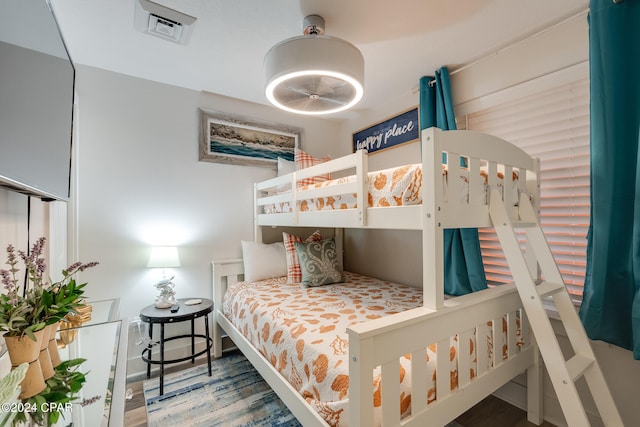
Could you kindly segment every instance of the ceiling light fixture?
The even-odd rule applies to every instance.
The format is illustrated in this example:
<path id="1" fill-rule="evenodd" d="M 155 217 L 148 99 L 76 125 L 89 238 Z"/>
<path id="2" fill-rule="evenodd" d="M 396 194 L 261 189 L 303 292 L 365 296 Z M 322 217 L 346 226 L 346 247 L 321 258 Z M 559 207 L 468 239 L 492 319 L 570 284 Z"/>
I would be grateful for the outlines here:
<path id="1" fill-rule="evenodd" d="M 364 93 L 364 59 L 360 51 L 353 45 L 341 39 L 324 35 L 324 19 L 317 15 L 306 16 L 303 22 L 303 35 L 284 40 L 272 47 L 266 55 L 264 61 L 266 76 L 266 95 L 269 101 L 277 107 L 290 112 L 301 114 L 316 115 L 334 113 L 350 108 L 360 101 Z"/>

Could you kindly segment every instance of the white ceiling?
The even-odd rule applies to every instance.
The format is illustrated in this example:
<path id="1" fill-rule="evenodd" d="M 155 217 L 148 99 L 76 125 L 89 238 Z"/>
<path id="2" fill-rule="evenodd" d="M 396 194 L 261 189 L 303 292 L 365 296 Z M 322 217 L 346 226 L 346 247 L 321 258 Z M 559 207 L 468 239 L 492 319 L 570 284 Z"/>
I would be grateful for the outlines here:
<path id="1" fill-rule="evenodd" d="M 200 91 L 206 91 L 268 105 L 264 92 L 263 58 L 272 45 L 287 38 L 301 35 L 303 18 L 311 13 L 323 16 L 326 22 L 326 34 L 344 39 L 356 45 L 363 53 L 365 60 L 365 96 L 355 110 L 368 109 L 385 100 L 414 90 L 421 76 L 431 74 L 443 64 L 454 70 L 587 9 L 589 0 L 300 0 L 156 0 L 161 4 L 197 18 L 189 43 L 183 46 L 134 30 L 134 0 L 50 0 L 74 63 L 86 65 Z"/>

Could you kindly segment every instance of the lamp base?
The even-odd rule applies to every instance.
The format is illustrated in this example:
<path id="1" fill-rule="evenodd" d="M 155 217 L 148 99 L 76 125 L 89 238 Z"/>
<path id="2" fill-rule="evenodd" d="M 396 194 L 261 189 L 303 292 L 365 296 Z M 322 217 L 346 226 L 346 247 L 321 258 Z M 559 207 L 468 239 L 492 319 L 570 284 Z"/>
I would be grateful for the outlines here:
<path id="1" fill-rule="evenodd" d="M 167 294 L 162 294 L 158 296 L 155 303 L 155 307 L 161 309 L 167 309 L 173 306 L 177 301 L 174 294 L 173 293 L 169 293 Z"/>
<path id="2" fill-rule="evenodd" d="M 172 282 L 173 276 L 169 279 L 164 279 L 157 283 L 156 287 L 160 292 L 156 299 L 155 307 L 160 309 L 164 309 L 172 307 L 177 302 L 175 296 L 174 283 Z"/>

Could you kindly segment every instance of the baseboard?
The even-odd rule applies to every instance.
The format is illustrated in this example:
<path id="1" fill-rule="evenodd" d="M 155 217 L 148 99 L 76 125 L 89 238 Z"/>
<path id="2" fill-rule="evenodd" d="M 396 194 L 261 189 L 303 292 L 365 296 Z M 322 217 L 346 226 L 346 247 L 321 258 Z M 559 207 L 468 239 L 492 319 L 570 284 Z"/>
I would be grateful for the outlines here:
<path id="1" fill-rule="evenodd" d="M 525 411 L 527 410 L 527 389 L 526 385 L 515 381 L 511 381 L 494 392 L 493 395 L 514 406 Z M 556 397 L 545 392 L 543 396 L 543 416 L 544 420 L 558 427 L 566 427 L 566 423 L 560 406 Z"/>
<path id="2" fill-rule="evenodd" d="M 510 404 L 521 409 L 526 411 L 527 404 L 526 387 L 525 385 L 510 381 L 494 392 L 493 395 Z"/>
<path id="3" fill-rule="evenodd" d="M 566 427 L 567 425 L 561 406 L 554 392 L 553 387 L 549 379 L 545 377 L 543 400 L 543 414 L 544 420 L 558 427 Z M 508 403 L 525 411 L 527 410 L 527 392 L 525 384 L 511 381 L 492 394 Z M 602 426 L 604 425 L 599 415 L 587 410 L 587 415 L 592 426 Z"/>

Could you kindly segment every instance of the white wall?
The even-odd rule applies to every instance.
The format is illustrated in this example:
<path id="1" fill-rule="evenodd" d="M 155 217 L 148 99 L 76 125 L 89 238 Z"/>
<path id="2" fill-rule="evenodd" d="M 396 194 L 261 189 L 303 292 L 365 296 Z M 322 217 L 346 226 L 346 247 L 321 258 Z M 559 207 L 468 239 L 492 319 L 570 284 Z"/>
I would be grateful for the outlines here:
<path id="1" fill-rule="evenodd" d="M 570 71 L 572 66 L 588 61 L 588 27 L 585 14 L 485 58 L 456 72 L 455 68 L 450 68 L 455 109 L 457 114 L 464 113 L 472 104 L 476 107 L 486 101 L 493 102 L 506 90 L 521 83 L 530 82 L 538 78 L 560 70 Z M 362 230 L 348 230 L 345 234 L 345 264 L 348 269 L 387 278 L 421 287 L 422 273 L 420 257 L 421 241 L 418 233 Z M 594 351 L 617 404 L 625 425 L 636 425 L 639 412 L 635 401 L 640 392 L 640 362 L 633 360 L 632 352 L 601 342 L 592 342 Z M 418 104 L 418 94 L 401 94 L 394 100 L 390 100 L 378 109 L 351 121 L 343 126 L 343 132 L 349 135 L 358 130 L 383 120 Z M 414 143 L 376 153 L 370 156 L 370 163 L 376 167 L 388 167 L 393 165 L 419 161 L 419 143 Z M 566 424 L 548 376 L 545 375 L 544 394 L 545 418 L 559 426 Z M 524 408 L 526 404 L 526 379 L 520 378 L 496 393 L 500 397 Z M 559 322 L 554 322 L 559 342 L 563 349 L 568 350 L 569 342 Z M 592 415 L 597 413 L 593 403 L 587 398 L 586 409 Z M 585 396 L 585 383 L 578 381 L 579 388 Z M 596 417 L 592 417 L 593 425 L 601 425 L 601 421 Z M 425 70 L 425 75 L 432 75 L 435 70 Z M 367 248 L 365 253 L 357 248 Z M 393 251 L 385 250 L 392 247 Z"/>
<path id="2" fill-rule="evenodd" d="M 7 189 L 0 188 L 0 248 L 2 255 L 0 259 L 3 269 L 5 268 L 6 256 L 6 251 L 7 245 L 11 244 L 17 249 L 26 250 L 27 234 L 27 226 L 28 196 L 23 195 Z"/>
<path id="3" fill-rule="evenodd" d="M 332 146 L 338 135 L 338 126 L 332 121 L 294 116 L 269 107 L 143 80 L 79 65 L 76 87 L 78 92 L 77 187 L 74 196 L 76 225 L 73 227 L 79 260 L 100 262 L 99 267 L 83 272 L 82 279 L 89 282 L 86 293 L 95 300 L 119 297 L 121 316 L 136 317 L 142 307 L 153 303 L 156 293 L 154 286 L 161 272 L 145 268 L 151 245 L 177 245 L 182 267 L 173 270 L 178 298 L 212 298 L 210 260 L 241 256 L 240 240 L 253 239 L 252 183 L 275 175 L 275 169 L 198 162 L 198 107 L 304 128 L 301 147 L 313 154 L 335 153 Z M 129 359 L 137 359 L 141 349 L 131 345 L 139 336 L 135 330 L 131 335 Z M 130 364 L 129 376 L 142 366 Z"/>
<path id="4" fill-rule="evenodd" d="M 49 213 L 49 203 L 42 202 L 39 198 L 30 197 L 5 188 L 0 188 L 0 269 L 6 269 L 6 248 L 10 243 L 16 251 L 21 250 L 26 252 L 39 237 L 45 237 L 50 240 L 48 229 Z M 24 266 L 20 260 L 18 267 L 24 273 Z"/>

